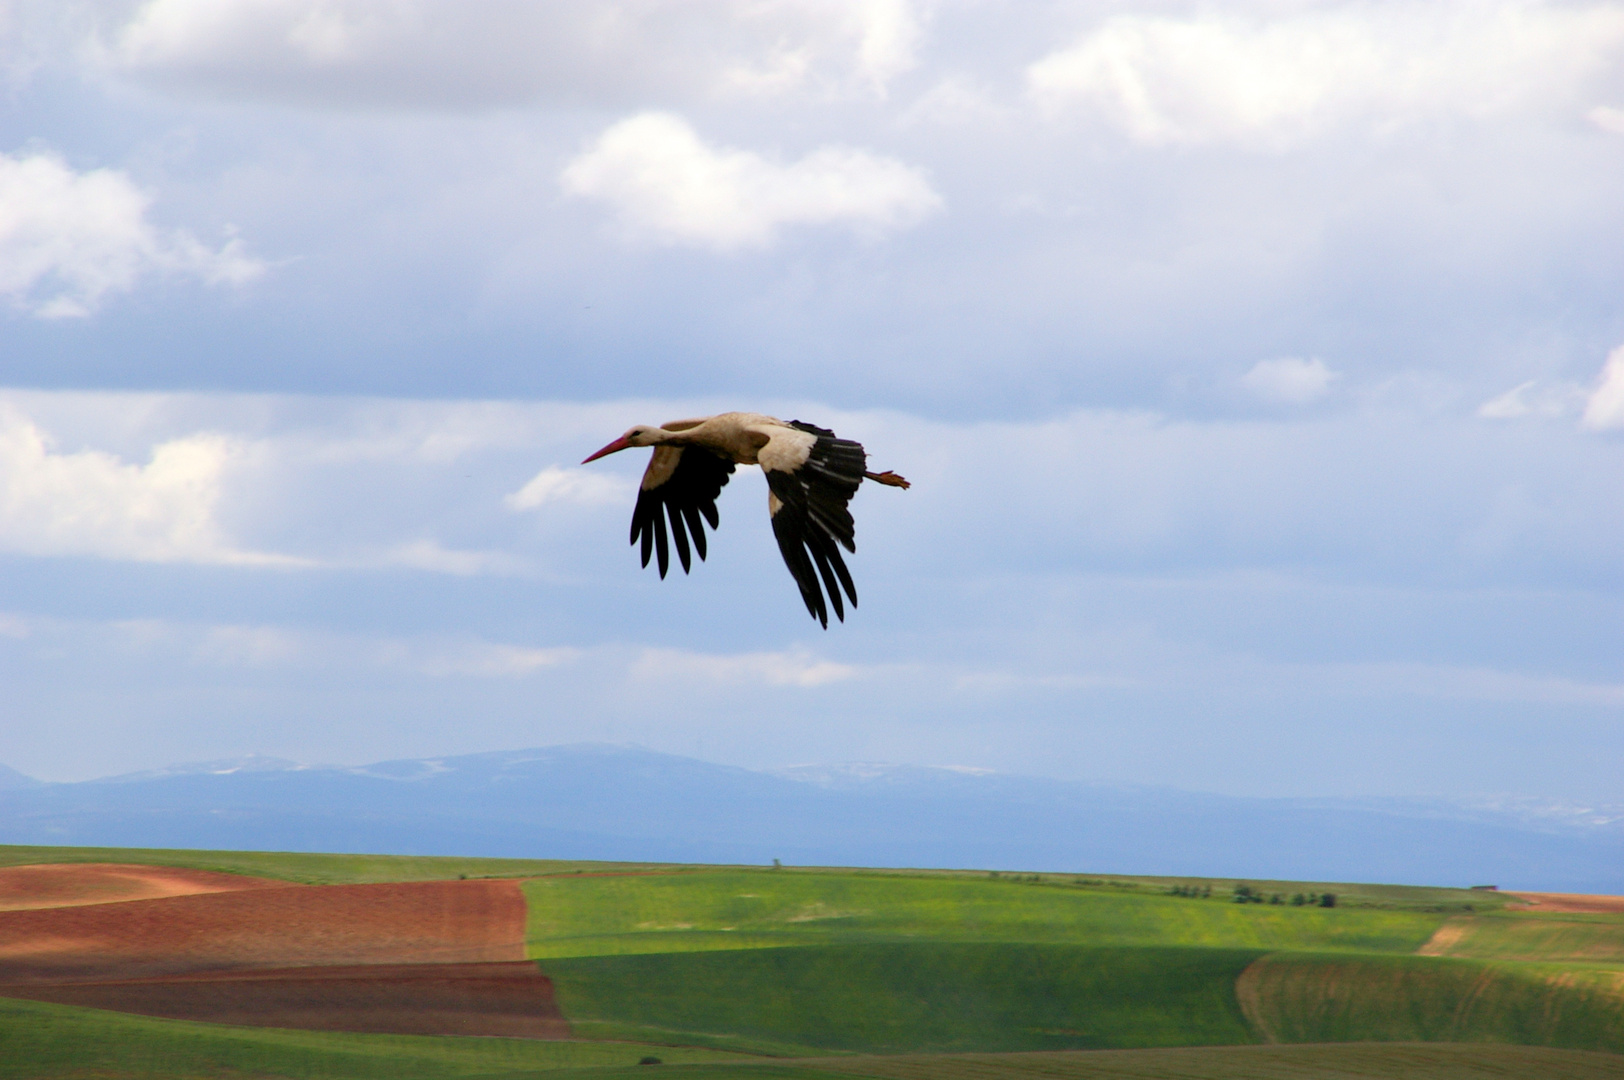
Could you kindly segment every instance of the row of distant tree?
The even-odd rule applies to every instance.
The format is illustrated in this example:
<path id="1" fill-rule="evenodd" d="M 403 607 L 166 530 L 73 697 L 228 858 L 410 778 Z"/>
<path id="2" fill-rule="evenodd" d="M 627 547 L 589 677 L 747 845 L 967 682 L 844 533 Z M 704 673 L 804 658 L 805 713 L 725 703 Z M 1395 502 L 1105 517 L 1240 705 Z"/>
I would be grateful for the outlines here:
<path id="1" fill-rule="evenodd" d="M 1236 903 L 1252 903 L 1277 905 L 1335 907 L 1337 902 L 1336 893 L 1296 893 L 1287 898 L 1283 893 L 1266 893 L 1249 885 L 1237 883 L 1234 887 L 1231 900 Z M 1213 888 L 1209 885 L 1173 885 L 1169 891 L 1171 895 L 1203 899 L 1211 897 Z"/>

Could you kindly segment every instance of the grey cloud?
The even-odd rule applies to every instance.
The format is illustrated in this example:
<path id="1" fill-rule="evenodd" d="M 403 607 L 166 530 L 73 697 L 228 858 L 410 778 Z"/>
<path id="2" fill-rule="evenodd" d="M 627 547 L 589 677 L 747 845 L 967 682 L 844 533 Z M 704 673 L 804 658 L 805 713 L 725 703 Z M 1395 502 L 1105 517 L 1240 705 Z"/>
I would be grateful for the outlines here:
<path id="1" fill-rule="evenodd" d="M 309 106 L 463 110 L 535 104 L 623 104 L 696 97 L 769 94 L 784 90 L 875 90 L 911 63 L 918 21 L 908 0 L 833 3 L 646 0 L 593 4 L 541 4 L 505 0 L 470 5 L 394 0 L 388 2 L 271 0 L 221 6 L 202 0 L 149 0 L 109 37 L 105 56 L 111 69 L 135 80 L 181 92 Z"/>

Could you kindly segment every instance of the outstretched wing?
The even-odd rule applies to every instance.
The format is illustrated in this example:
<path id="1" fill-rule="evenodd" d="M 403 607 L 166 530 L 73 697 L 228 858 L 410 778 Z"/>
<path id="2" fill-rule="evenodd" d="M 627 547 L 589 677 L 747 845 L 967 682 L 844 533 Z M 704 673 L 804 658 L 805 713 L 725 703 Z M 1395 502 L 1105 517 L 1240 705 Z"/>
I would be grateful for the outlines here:
<path id="1" fill-rule="evenodd" d="M 843 622 L 842 586 L 853 607 L 857 605 L 856 590 L 839 548 L 855 553 L 854 523 L 847 505 L 864 478 L 867 454 L 858 442 L 837 438 L 832 431 L 793 420 L 788 426 L 801 435 L 779 429 L 757 455 L 770 488 L 769 506 L 773 530 L 783 557 L 796 581 L 809 612 L 827 629 L 828 606 L 832 604 L 836 617 Z"/>
<path id="2" fill-rule="evenodd" d="M 701 560 L 706 557 L 706 540 L 700 515 L 715 529 L 720 522 L 715 500 L 735 469 L 734 463 L 700 446 L 656 446 L 643 477 L 631 524 L 630 540 L 633 545 L 641 544 L 641 563 L 646 568 L 652 551 L 657 551 L 660 578 L 666 577 L 669 561 L 667 522 L 685 573 L 690 572 L 690 539 Z"/>

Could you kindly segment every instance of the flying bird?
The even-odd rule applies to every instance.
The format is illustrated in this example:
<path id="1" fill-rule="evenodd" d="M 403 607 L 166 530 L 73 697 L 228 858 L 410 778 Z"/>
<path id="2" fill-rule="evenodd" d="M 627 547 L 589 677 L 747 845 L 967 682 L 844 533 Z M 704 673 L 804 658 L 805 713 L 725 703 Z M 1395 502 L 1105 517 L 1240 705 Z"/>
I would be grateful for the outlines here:
<path id="1" fill-rule="evenodd" d="M 866 452 L 858 442 L 837 437 L 832 431 L 797 421 L 786 422 L 758 413 L 730 412 L 707 418 L 674 421 L 659 426 L 639 425 L 583 460 L 583 464 L 631 447 L 654 447 L 643 477 L 631 524 L 631 544 L 640 546 L 644 568 L 654 552 L 662 580 L 669 567 L 669 540 L 674 542 L 685 574 L 690 570 L 690 540 L 700 559 L 706 558 L 706 539 L 701 517 L 714 531 L 720 522 L 715 500 L 738 465 L 760 465 L 769 486 L 768 506 L 775 538 L 809 612 L 827 629 L 829 606 L 843 622 L 842 588 L 855 609 L 858 596 L 839 547 L 855 553 L 854 523 L 847 504 L 865 478 L 889 486 L 908 488 L 910 482 L 892 472 L 875 473 L 866 470 Z"/>

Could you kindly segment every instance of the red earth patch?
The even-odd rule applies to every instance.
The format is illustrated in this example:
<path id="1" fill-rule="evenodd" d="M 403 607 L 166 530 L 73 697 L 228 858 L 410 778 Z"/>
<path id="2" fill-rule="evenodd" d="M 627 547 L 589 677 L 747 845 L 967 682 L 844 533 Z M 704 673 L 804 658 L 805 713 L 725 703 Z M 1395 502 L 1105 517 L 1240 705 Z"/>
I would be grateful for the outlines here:
<path id="1" fill-rule="evenodd" d="M 326 886 L 287 885 L 127 901 L 0 912 L 0 995 L 213 1022 L 356 1031 L 567 1038 L 570 1030 L 554 1000 L 550 981 L 524 957 L 525 901 L 516 880 L 481 880 Z"/>
<path id="2" fill-rule="evenodd" d="M 552 1039 L 569 1039 L 570 1028 L 555 1000 L 552 985 L 533 962 L 344 966 L 201 973 L 135 980 L 0 985 L 0 995 L 169 1018 L 242 1025 L 399 1034 L 447 1034 Z"/>
<path id="3" fill-rule="evenodd" d="M 517 882 L 482 880 L 321 886 L 300 885 L 76 907 L 0 912 L 0 982 L 39 979 L 126 979 L 209 970 L 371 964 L 498 962 L 524 959 L 525 902 Z"/>

